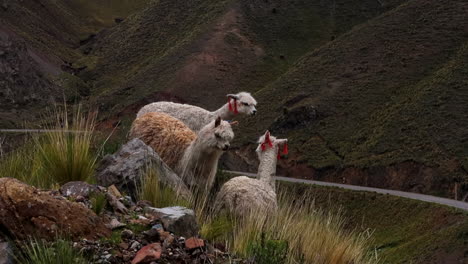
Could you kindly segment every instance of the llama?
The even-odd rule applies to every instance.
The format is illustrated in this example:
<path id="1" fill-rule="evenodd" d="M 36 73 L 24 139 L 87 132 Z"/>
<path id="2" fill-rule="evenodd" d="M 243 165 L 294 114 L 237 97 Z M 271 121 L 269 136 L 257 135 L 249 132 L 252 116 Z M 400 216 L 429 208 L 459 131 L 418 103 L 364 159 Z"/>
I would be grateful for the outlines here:
<path id="1" fill-rule="evenodd" d="M 138 138 L 153 148 L 159 154 L 163 161 L 177 173 L 188 185 L 196 187 L 203 187 L 208 191 L 213 184 L 217 169 L 218 161 L 223 152 L 229 149 L 230 143 L 234 137 L 234 134 L 230 123 L 217 118 L 203 127 L 197 134 L 191 130 L 179 120 L 164 113 L 154 112 L 150 112 L 136 119 L 132 125 L 130 133 L 130 138 Z"/>
<path id="2" fill-rule="evenodd" d="M 268 130 L 264 135 L 260 137 L 256 151 L 259 158 L 260 162 L 256 179 L 243 176 L 236 177 L 231 179 L 223 185 L 216 197 L 214 208 L 216 212 L 220 212 L 220 210 L 225 209 L 237 216 L 244 216 L 252 212 L 257 212 L 261 211 L 269 213 L 276 211 L 277 207 L 276 193 L 274 180 L 272 177 L 276 171 L 277 159 L 279 159 L 281 154 L 280 150 L 282 149 L 283 154 L 287 154 L 287 139 L 277 139 L 271 135 Z"/>
<path id="3" fill-rule="evenodd" d="M 137 114 L 137 118 L 149 112 L 160 112 L 168 114 L 180 120 L 192 130 L 196 132 L 200 131 L 203 127 L 217 117 L 220 117 L 224 120 L 230 120 L 237 114 L 255 115 L 257 111 L 255 107 L 257 103 L 250 93 L 245 92 L 241 92 L 237 94 L 227 94 L 228 102 L 216 111 L 211 112 L 199 107 L 187 104 L 181 104 L 170 102 L 155 102 L 142 107 Z"/>

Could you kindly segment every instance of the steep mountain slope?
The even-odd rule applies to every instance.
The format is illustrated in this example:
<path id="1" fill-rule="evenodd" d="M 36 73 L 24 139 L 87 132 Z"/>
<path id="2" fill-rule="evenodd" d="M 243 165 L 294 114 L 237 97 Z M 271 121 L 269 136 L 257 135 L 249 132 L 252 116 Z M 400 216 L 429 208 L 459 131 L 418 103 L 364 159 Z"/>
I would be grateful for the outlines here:
<path id="1" fill-rule="evenodd" d="M 1 128 L 23 126 L 25 121 L 29 122 L 40 118 L 40 110 L 53 102 L 67 100 L 71 102 L 76 100 L 80 97 L 89 95 L 89 88 L 87 84 L 72 75 L 84 67 L 78 63 L 75 67 L 72 62 L 78 61 L 83 55 L 77 48 L 100 30 L 116 23 L 114 19 L 122 19 L 143 6 L 148 0 L 131 1 L 127 0 L 111 1 L 107 0 L 91 1 L 66 1 L 36 0 L 32 1 L 2 0 L 0 4 L 0 115 L 0 124 Z"/>
<path id="2" fill-rule="evenodd" d="M 384 6 L 375 1 L 313 1 L 294 0 L 287 1 L 166 1 L 153 1 L 148 7 L 112 29 L 96 37 L 96 41 L 87 45 L 82 49 L 91 50 L 90 61 L 95 61 L 90 71 L 81 74 L 82 78 L 95 80 L 95 96 L 102 105 L 102 110 L 113 113 L 122 111 L 130 104 L 142 105 L 148 101 L 144 98 L 153 98 L 162 91 L 167 92 L 185 101 L 212 108 L 224 102 L 226 93 L 241 90 L 256 91 L 285 71 L 303 54 L 318 47 L 350 29 L 355 25 L 365 21 L 390 9 L 403 1 L 390 1 Z"/>
<path id="3" fill-rule="evenodd" d="M 99 107 L 103 120 L 113 125 L 117 119 L 132 119 L 140 106 L 155 100 L 173 100 L 191 103 L 212 109 L 225 102 L 225 94 L 242 90 L 252 91 L 259 102 L 259 116 L 241 120 L 236 141 L 237 149 L 229 154 L 224 162 L 228 168 L 256 170 L 255 158 L 250 143 L 267 128 L 291 139 L 291 159 L 281 162 L 280 174 L 431 193 L 460 198 L 468 191 L 466 182 L 468 166 L 466 116 L 466 86 L 468 31 L 467 2 L 459 0 L 446 2 L 415 0 L 360 1 L 346 0 L 279 0 L 251 1 L 243 0 L 147 1 L 143 0 L 57 1 L 46 0 L 22 1 L 4 0 L 0 13 L 2 40 L 21 43 L 25 48 L 8 51 L 8 60 L 2 59 L 2 75 L 7 82 L 0 87 L 3 95 L 0 99 L 0 126 L 13 126 L 38 118 L 39 109 L 62 96 L 70 103 L 82 100 L 90 107 Z M 32 95 L 20 102 L 24 94 Z"/>
<path id="4" fill-rule="evenodd" d="M 333 180 L 373 186 L 453 195 L 451 191 L 462 186 L 454 183 L 467 180 L 466 160 L 468 153 L 467 107 L 468 92 L 466 79 L 467 65 L 468 18 L 466 14 L 468 6 L 467 1 L 452 1 L 448 4 L 437 1 L 426 1 L 412 0 L 349 32 L 332 42 L 308 54 L 275 82 L 254 94 L 260 102 L 277 102 L 273 104 L 259 104 L 259 117 L 242 126 L 243 132 L 239 134 L 244 142 L 266 128 L 275 129 L 288 136 L 295 149 L 294 159 L 287 166 L 298 165 L 296 170 L 288 170 L 293 175 L 301 174 L 319 179 Z M 306 117 L 290 124 L 299 113 Z M 303 114 L 311 109 L 316 112 L 312 115 Z M 282 115 L 283 107 L 289 110 Z M 463 187 L 466 193 L 466 182 Z"/>

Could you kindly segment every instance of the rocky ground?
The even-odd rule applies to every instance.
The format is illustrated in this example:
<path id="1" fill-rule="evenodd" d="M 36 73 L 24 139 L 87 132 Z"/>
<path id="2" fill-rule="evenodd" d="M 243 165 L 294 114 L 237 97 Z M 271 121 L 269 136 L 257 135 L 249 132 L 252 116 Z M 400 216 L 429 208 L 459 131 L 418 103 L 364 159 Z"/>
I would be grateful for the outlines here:
<path id="1" fill-rule="evenodd" d="M 48 241 L 53 241 L 62 236 L 73 241 L 73 247 L 92 259 L 94 263 L 247 263 L 245 260 L 237 259 L 222 250 L 226 247 L 220 244 L 212 245 L 198 236 L 199 227 L 193 210 L 180 206 L 161 208 L 154 208 L 150 201 L 138 200 L 135 186 L 141 181 L 142 171 L 149 163 L 159 169 L 160 181 L 170 186 L 178 185 L 182 197 L 188 198 L 189 192 L 181 182 L 177 182 L 178 177 L 161 161 L 155 152 L 138 139 L 134 139 L 126 144 L 117 152 L 104 158 L 96 172 L 97 181 L 108 187 L 76 181 L 66 183 L 56 190 L 41 190 L 12 178 L 0 178 L 0 264 L 11 264 L 11 247 L 21 248 L 21 243 L 29 239 L 32 235 L 36 238 Z"/>
<path id="2" fill-rule="evenodd" d="M 231 263 L 246 263 L 240 260 L 236 262 L 231 255 L 222 251 L 198 237 L 198 227 L 193 210 L 182 207 L 153 208 L 149 201 L 139 201 L 135 203 L 131 198 L 122 196 L 114 185 L 107 188 L 82 182 L 71 182 L 64 185 L 57 191 L 39 190 L 12 178 L 1 178 L 0 185 L 2 191 L 0 195 L 0 225 L 4 234 L 0 241 L 0 264 L 10 263 L 7 252 L 11 246 L 6 240 L 10 239 L 19 242 L 27 238 L 31 233 L 40 238 L 52 240 L 61 234 L 66 233 L 74 243 L 73 247 L 91 257 L 93 263 Z M 98 215 L 94 213 L 90 199 L 96 192 L 104 194 L 107 200 L 107 205 L 102 213 Z"/>

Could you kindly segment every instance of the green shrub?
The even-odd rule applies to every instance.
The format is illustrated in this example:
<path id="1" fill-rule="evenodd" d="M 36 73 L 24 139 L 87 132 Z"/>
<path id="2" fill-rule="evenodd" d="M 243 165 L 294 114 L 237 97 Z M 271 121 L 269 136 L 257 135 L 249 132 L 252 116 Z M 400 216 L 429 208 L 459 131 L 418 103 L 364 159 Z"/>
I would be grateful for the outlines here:
<path id="1" fill-rule="evenodd" d="M 90 195 L 90 200 L 92 208 L 93 211 L 98 215 L 100 215 L 104 210 L 107 204 L 107 201 L 106 196 L 104 193 L 100 192 L 94 192 L 94 193 Z"/>
<path id="2" fill-rule="evenodd" d="M 160 182 L 158 173 L 156 169 L 150 166 L 148 169 L 146 169 L 143 175 L 141 185 L 138 190 L 138 195 L 140 200 L 146 200 L 151 202 L 153 206 L 161 208 L 161 207 L 176 206 L 176 205 L 188 207 L 190 204 L 189 202 L 179 197 L 176 192 L 169 187 L 164 185 Z"/>
<path id="3" fill-rule="evenodd" d="M 253 256 L 255 263 L 260 264 L 282 264 L 286 262 L 287 255 L 288 249 L 288 245 L 287 241 L 281 240 L 265 240 L 264 234 L 262 234 L 262 238 L 258 241 L 254 241 L 248 246 L 247 250 L 249 256 Z"/>
<path id="4" fill-rule="evenodd" d="M 17 262 L 21 264 L 57 264 L 62 263 L 85 264 L 90 263 L 85 257 L 72 246 L 72 242 L 64 239 L 58 239 L 55 241 L 49 243 L 38 239 L 32 238 L 23 244 L 22 249 L 22 253 L 18 254 L 16 258 Z"/>

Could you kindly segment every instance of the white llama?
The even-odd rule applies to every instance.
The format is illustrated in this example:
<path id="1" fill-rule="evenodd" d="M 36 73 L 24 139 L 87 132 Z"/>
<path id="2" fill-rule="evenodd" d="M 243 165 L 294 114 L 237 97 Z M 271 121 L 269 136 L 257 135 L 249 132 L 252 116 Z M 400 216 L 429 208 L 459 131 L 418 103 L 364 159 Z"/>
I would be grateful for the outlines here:
<path id="1" fill-rule="evenodd" d="M 170 102 L 155 102 L 142 107 L 137 114 L 137 118 L 149 112 L 160 112 L 168 114 L 180 120 L 192 130 L 197 132 L 203 128 L 204 126 L 218 117 L 224 120 L 231 120 L 236 114 L 255 115 L 257 111 L 255 107 L 257 103 L 250 93 L 245 92 L 241 92 L 237 94 L 227 94 L 228 102 L 216 111 L 212 112 L 199 107 L 187 104 L 181 104 Z"/>
<path id="2" fill-rule="evenodd" d="M 258 170 L 257 179 L 250 178 L 245 176 L 236 177 L 231 179 L 223 185 L 216 197 L 214 208 L 216 212 L 225 209 L 237 216 L 243 216 L 253 212 L 259 212 L 261 211 L 269 213 L 276 211 L 277 207 L 277 199 L 274 180 L 272 177 L 276 171 L 277 160 L 282 152 L 287 155 L 287 139 L 277 139 L 270 135 L 270 131 L 267 131 L 259 140 L 259 144 L 256 150 L 260 162 Z"/>
<path id="3" fill-rule="evenodd" d="M 153 148 L 170 167 L 189 185 L 195 185 L 202 189 L 209 190 L 213 184 L 217 169 L 219 159 L 223 152 L 229 149 L 230 143 L 234 137 L 230 123 L 217 118 L 203 127 L 197 134 L 191 130 L 179 120 L 164 113 L 151 112 L 136 119 L 132 125 L 130 136 L 132 138 L 138 138 Z"/>

